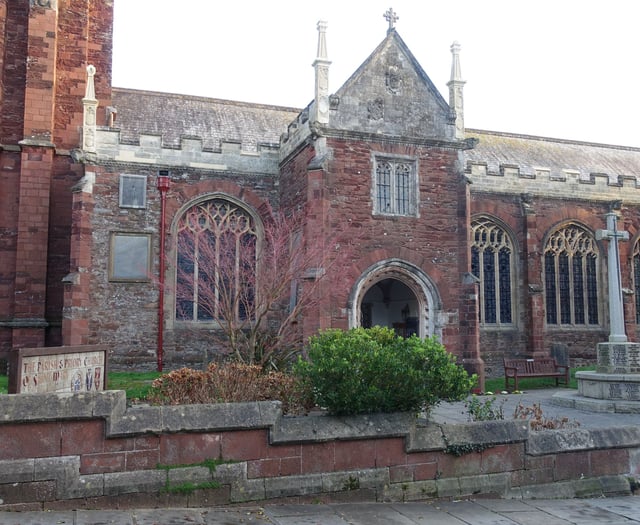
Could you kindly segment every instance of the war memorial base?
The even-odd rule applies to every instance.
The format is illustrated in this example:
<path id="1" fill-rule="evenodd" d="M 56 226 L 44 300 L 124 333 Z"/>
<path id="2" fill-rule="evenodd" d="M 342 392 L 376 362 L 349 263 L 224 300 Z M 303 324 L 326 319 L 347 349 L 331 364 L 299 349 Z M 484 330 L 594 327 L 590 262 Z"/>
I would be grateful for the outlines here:
<path id="1" fill-rule="evenodd" d="M 577 372 L 578 393 L 562 392 L 555 395 L 553 399 L 554 404 L 582 410 L 598 412 L 640 413 L 640 343 L 630 342 L 607 342 L 597 344 L 597 366 L 595 372 Z"/>

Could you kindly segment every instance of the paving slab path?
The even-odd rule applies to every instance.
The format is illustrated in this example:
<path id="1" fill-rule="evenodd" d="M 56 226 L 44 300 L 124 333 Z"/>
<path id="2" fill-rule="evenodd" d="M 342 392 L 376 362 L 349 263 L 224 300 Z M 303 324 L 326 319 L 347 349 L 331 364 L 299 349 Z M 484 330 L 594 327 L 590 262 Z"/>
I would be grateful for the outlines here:
<path id="1" fill-rule="evenodd" d="M 423 503 L 368 503 L 268 505 L 261 507 L 245 507 L 178 509 L 88 510 L 40 512 L 0 512 L 0 525 L 244 525 L 248 524 L 279 525 L 532 525 L 593 525 L 597 524 L 620 525 L 640 524 L 640 496 L 613 498 L 554 500 L 497 500 L 489 499 L 427 502 Z"/>

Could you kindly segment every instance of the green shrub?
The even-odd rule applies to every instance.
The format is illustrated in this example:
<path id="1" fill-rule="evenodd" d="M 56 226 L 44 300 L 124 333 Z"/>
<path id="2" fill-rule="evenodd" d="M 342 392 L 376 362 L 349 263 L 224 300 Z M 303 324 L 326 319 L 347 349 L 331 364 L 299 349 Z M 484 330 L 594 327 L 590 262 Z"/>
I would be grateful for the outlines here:
<path id="1" fill-rule="evenodd" d="M 460 400 L 466 396 L 475 383 L 475 377 L 469 377 L 463 368 L 455 364 L 455 359 L 435 338 L 421 339 L 415 336 L 405 339 L 398 336 L 389 328 L 374 327 L 370 329 L 358 328 L 347 331 L 327 330 L 310 339 L 308 359 L 298 361 L 294 370 L 312 390 L 317 404 L 328 409 L 332 414 L 341 415 L 379 412 L 412 411 L 432 407 L 442 400 Z"/>
<path id="2" fill-rule="evenodd" d="M 465 402 L 465 406 L 468 412 L 469 421 L 479 421 L 504 420 L 504 405 L 506 402 L 506 398 L 503 398 L 499 403 L 495 395 L 489 398 L 482 400 L 475 394 Z"/>

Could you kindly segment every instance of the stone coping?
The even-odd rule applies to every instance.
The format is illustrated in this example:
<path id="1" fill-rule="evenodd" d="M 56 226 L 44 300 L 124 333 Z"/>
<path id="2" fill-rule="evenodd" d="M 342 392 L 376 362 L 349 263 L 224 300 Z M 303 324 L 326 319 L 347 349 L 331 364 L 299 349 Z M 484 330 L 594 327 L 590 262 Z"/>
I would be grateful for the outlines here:
<path id="1" fill-rule="evenodd" d="M 584 371 L 578 371 L 576 374 L 576 379 L 581 380 L 590 380 L 602 382 L 619 382 L 640 383 L 640 374 L 629 372 L 618 373 L 612 372 Z"/>
<path id="2" fill-rule="evenodd" d="M 168 406 L 139 406 L 127 407 L 125 391 L 104 391 L 78 394 L 21 394 L 0 396 L 0 425 L 35 422 L 92 419 L 101 418 L 105 420 L 106 438 L 152 434 L 188 432 L 206 432 L 269 429 L 269 442 L 273 445 L 284 444 L 405 437 L 406 452 L 444 450 L 450 447 L 471 445 L 476 450 L 503 444 L 525 443 L 528 454 L 539 455 L 567 451 L 640 446 L 640 428 L 633 426 L 614 428 L 553 430 L 533 432 L 525 420 L 512 420 L 460 423 L 435 423 L 410 413 L 375 414 L 339 417 L 324 415 L 302 416 L 282 416 L 281 402 L 275 401 Z"/>

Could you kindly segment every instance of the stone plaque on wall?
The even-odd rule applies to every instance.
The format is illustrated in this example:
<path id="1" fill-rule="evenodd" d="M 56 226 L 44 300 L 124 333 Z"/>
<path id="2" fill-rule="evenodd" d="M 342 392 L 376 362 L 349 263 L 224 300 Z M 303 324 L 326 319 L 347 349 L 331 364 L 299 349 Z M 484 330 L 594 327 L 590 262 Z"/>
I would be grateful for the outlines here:
<path id="1" fill-rule="evenodd" d="M 17 350 L 13 366 L 10 366 L 10 393 L 62 393 L 87 392 L 104 390 L 106 386 L 107 348 L 103 345 L 90 345 L 86 346 L 51 347 L 41 348 L 25 348 Z"/>
<path id="2" fill-rule="evenodd" d="M 116 281 L 147 282 L 150 278 L 150 260 L 151 238 L 150 234 L 144 234 L 120 232 L 115 232 L 111 233 L 110 248 L 109 273 L 109 281 Z"/>

